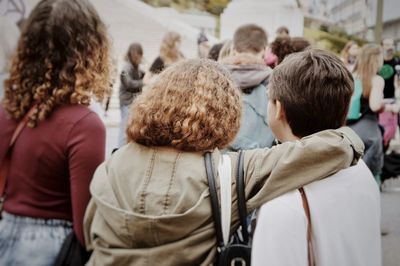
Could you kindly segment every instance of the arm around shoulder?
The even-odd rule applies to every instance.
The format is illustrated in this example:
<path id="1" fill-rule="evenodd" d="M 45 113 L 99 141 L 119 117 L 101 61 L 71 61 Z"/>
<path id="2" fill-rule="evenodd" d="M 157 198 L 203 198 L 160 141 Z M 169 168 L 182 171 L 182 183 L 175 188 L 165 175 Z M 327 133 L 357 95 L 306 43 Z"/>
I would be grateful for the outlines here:
<path id="1" fill-rule="evenodd" d="M 341 170 L 357 163 L 357 162 L 364 150 L 364 146 L 361 140 L 354 132 L 347 128 L 342 128 L 335 130 L 325 130 L 309 136 L 297 141 L 286 142 L 278 145 L 270 149 L 258 149 L 245 152 L 244 173 L 245 171 L 245 188 L 247 203 L 247 207 L 250 211 L 258 208 L 266 202 L 283 194 L 329 176 Z"/>

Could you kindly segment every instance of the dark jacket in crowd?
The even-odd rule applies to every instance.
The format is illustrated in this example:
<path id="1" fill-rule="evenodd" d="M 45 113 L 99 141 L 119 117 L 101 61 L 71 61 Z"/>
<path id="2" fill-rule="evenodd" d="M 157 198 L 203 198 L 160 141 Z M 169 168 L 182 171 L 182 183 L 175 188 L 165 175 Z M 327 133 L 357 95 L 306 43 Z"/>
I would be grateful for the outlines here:
<path id="1" fill-rule="evenodd" d="M 119 91 L 119 98 L 121 106 L 125 106 L 130 105 L 136 96 L 142 91 L 143 83 L 144 72 L 139 69 L 139 66 L 135 66 L 128 62 L 127 61 L 120 75 L 120 82 L 121 80 Z"/>
<path id="2" fill-rule="evenodd" d="M 165 68 L 166 67 L 164 62 L 159 55 L 154 61 L 150 67 L 149 71 L 154 74 L 158 74 L 162 72 Z"/>

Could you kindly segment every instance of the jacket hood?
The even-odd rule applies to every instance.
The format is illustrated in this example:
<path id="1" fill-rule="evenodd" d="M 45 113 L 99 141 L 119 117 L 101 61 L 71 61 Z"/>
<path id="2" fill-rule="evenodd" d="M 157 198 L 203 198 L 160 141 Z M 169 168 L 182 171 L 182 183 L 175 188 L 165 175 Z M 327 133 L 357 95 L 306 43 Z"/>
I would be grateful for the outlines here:
<path id="1" fill-rule="evenodd" d="M 272 69 L 265 65 L 262 59 L 250 54 L 241 54 L 233 56 L 224 59 L 222 62 L 227 68 L 230 71 L 233 78 L 239 87 L 243 90 L 253 88 L 261 84 L 266 85 L 269 77 L 272 71 Z"/>
<path id="2" fill-rule="evenodd" d="M 171 148 L 151 148 L 134 143 L 130 143 L 114 153 L 109 160 L 98 167 L 90 187 L 90 191 L 98 209 L 106 221 L 120 232 L 127 232 L 126 237 L 130 239 L 140 247 L 158 246 L 169 242 L 178 240 L 192 233 L 193 228 L 200 227 L 211 216 L 203 211 L 200 211 L 204 202 L 204 198 L 208 196 L 208 187 L 206 181 L 197 179 L 205 175 L 204 162 L 201 153 L 186 153 L 184 161 L 194 165 L 193 169 L 201 169 L 200 173 L 194 170 L 185 172 L 184 169 L 170 169 L 171 164 L 179 164 L 181 153 Z M 144 166 L 134 162 L 137 157 L 147 158 L 151 161 L 157 159 L 157 165 L 148 165 Z M 127 163 L 127 158 L 132 158 L 132 164 Z M 184 226 L 188 223 L 192 224 L 192 227 Z M 171 170 L 176 172 L 171 177 Z"/>

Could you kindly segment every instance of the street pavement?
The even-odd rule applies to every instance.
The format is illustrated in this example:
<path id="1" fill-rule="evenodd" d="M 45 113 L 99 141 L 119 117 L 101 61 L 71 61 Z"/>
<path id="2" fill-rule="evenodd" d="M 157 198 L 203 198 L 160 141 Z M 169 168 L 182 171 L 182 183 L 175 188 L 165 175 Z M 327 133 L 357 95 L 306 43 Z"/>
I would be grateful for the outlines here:
<path id="1" fill-rule="evenodd" d="M 116 126 L 108 126 L 107 128 L 106 135 L 107 133 L 106 146 L 106 158 L 109 158 L 113 149 L 117 148 L 118 142 L 119 128 Z"/>
<path id="2" fill-rule="evenodd" d="M 395 180 L 387 180 L 384 185 L 381 195 L 382 221 L 382 230 L 388 234 L 382 236 L 382 246 L 383 266 L 400 266 L 400 178 Z M 114 122 L 111 126 L 107 126 L 107 146 L 106 150 L 108 158 L 110 155 L 112 150 L 117 147 L 117 142 L 119 129 Z"/>

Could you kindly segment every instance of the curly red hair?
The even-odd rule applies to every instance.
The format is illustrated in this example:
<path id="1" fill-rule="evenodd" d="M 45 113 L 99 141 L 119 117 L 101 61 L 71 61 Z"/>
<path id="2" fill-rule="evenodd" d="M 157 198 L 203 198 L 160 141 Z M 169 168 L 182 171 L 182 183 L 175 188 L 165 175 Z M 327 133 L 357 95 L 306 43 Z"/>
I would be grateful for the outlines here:
<path id="1" fill-rule="evenodd" d="M 227 70 L 217 63 L 206 59 L 194 59 L 182 61 L 171 66 L 161 73 L 157 80 L 141 95 L 135 100 L 132 106 L 132 115 L 128 124 L 127 131 L 128 139 L 147 146 L 167 146 L 186 151 L 204 151 L 226 147 L 234 138 L 240 128 L 241 106 L 241 100 L 239 91 Z"/>

